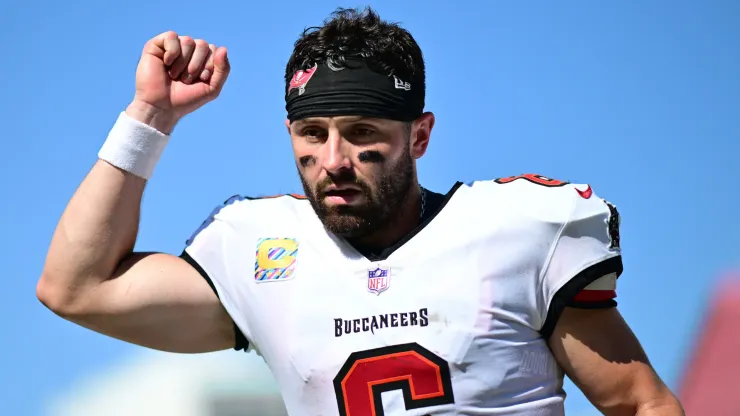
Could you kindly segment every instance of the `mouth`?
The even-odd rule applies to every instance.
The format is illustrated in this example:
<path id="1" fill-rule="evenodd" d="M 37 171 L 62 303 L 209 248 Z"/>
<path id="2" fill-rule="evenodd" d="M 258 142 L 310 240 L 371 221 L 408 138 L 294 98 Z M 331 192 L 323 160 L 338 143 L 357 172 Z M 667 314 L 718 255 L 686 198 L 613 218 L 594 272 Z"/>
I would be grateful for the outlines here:
<path id="1" fill-rule="evenodd" d="M 324 200 L 333 205 L 343 205 L 350 204 L 357 201 L 362 197 L 363 193 L 359 189 L 349 188 L 340 189 L 334 188 L 335 189 L 330 189 L 323 192 L 324 196 Z"/>

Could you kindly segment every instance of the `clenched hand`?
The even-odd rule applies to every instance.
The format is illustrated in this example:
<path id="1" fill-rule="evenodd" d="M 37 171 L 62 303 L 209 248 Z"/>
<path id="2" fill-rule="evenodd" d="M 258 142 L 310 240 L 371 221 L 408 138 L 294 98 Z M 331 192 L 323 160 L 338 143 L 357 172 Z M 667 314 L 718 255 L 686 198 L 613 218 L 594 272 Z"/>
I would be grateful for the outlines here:
<path id="1" fill-rule="evenodd" d="M 170 134 L 177 122 L 186 115 L 196 110 L 219 95 L 229 75 L 230 69 L 226 47 L 218 47 L 201 39 L 194 39 L 188 36 L 180 36 L 172 31 L 167 31 L 149 40 L 144 47 L 136 72 L 136 91 L 134 99 L 126 110 L 128 115 L 166 134 Z"/>

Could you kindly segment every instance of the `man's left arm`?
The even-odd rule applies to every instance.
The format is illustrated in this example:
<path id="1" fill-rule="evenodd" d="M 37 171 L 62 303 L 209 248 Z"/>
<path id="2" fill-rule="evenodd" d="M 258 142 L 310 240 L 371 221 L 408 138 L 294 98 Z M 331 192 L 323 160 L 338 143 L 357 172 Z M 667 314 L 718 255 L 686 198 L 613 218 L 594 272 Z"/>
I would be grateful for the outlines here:
<path id="1" fill-rule="evenodd" d="M 562 312 L 549 339 L 549 345 L 557 361 L 567 375 L 589 400 L 596 407 L 605 415 L 674 416 L 681 416 L 685 414 L 678 400 L 663 382 L 654 370 L 637 338 L 622 317 L 616 307 L 601 309 L 585 309 L 566 307 Z"/>
<path id="2" fill-rule="evenodd" d="M 560 225 L 543 270 L 541 283 L 543 302 L 547 306 L 540 331 L 548 343 L 559 365 L 595 406 L 606 415 L 679 416 L 684 414 L 679 402 L 652 368 L 641 345 L 616 308 L 617 281 L 623 270 L 619 228 L 621 221 L 616 206 L 600 198 L 587 185 L 569 185 L 558 189 L 565 194 L 563 209 L 552 208 L 552 222 Z"/>

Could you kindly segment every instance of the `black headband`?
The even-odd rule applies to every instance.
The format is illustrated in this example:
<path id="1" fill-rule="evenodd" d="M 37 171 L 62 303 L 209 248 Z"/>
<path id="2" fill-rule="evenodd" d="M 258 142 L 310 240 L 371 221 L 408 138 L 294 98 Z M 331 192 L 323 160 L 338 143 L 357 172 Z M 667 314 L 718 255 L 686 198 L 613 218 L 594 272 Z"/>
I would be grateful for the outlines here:
<path id="1" fill-rule="evenodd" d="M 286 108 L 290 122 L 300 119 L 312 117 L 347 116 L 351 115 L 382 118 L 407 122 L 415 120 L 423 113 L 424 103 L 424 86 L 409 83 L 394 76 L 388 76 L 369 68 L 366 62 L 358 60 L 350 60 L 340 68 L 328 63 L 319 64 L 307 70 L 297 71 L 286 88 Z"/>

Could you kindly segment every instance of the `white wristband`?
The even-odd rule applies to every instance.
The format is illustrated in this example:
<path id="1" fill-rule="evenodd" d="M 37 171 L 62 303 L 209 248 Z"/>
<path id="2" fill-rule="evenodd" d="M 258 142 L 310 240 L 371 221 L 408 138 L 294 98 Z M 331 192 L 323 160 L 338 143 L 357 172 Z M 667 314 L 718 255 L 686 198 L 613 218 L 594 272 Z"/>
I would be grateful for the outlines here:
<path id="1" fill-rule="evenodd" d="M 98 157 L 114 166 L 145 179 L 149 179 L 169 140 L 169 136 L 131 117 L 122 111 L 110 132 L 105 142 L 98 153 Z"/>

